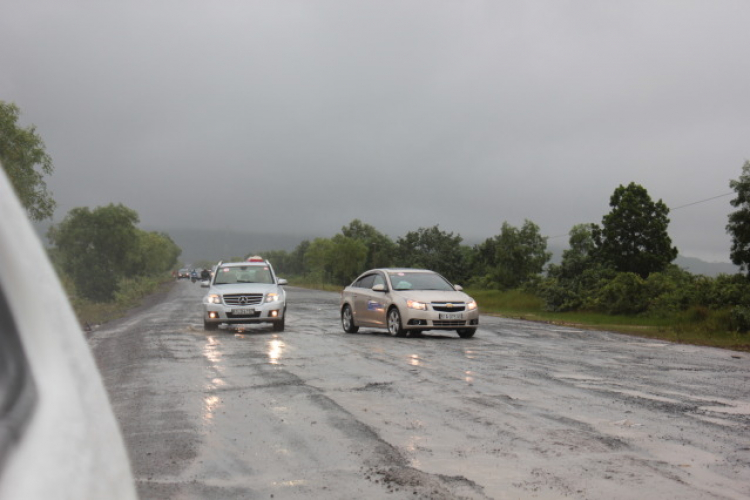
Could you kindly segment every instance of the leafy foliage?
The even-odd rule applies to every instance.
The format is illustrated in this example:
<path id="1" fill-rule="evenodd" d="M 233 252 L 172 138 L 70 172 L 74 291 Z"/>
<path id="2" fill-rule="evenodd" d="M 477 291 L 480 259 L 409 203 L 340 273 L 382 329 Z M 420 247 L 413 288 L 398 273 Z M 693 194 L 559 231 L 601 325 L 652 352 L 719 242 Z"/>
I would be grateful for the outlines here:
<path id="1" fill-rule="evenodd" d="M 376 230 L 373 226 L 364 223 L 358 219 L 355 219 L 347 226 L 342 227 L 341 234 L 345 237 L 362 242 L 365 246 L 367 250 L 367 254 L 361 266 L 361 271 L 363 270 L 390 266 L 394 260 L 397 248 L 393 241 L 386 235 Z"/>
<path id="2" fill-rule="evenodd" d="M 85 298 L 97 302 L 108 302 L 115 298 L 121 280 L 132 277 L 153 275 L 167 271 L 175 265 L 181 252 L 172 240 L 164 234 L 144 232 L 136 227 L 139 218 L 136 212 L 120 204 L 91 209 L 85 207 L 72 209 L 61 223 L 49 229 L 48 238 L 54 246 L 51 254 L 61 268 L 72 280 L 78 293 Z"/>
<path id="3" fill-rule="evenodd" d="M 305 264 L 309 271 L 318 280 L 343 285 L 348 284 L 362 271 L 361 264 L 367 257 L 367 246 L 360 240 L 338 234 L 331 239 L 318 238 L 313 241 L 306 250 L 304 258 Z"/>
<path id="4" fill-rule="evenodd" d="M 730 181 L 730 187 L 736 192 L 736 197 L 730 201 L 731 205 L 739 210 L 728 215 L 729 222 L 726 227 L 727 232 L 731 235 L 731 244 L 730 257 L 733 263 L 740 266 L 743 271 L 747 271 L 750 278 L 750 161 L 746 161 L 743 166 L 742 173 L 739 179 Z"/>
<path id="5" fill-rule="evenodd" d="M 539 227 L 528 219 L 519 230 L 506 222 L 503 223 L 500 234 L 483 242 L 475 247 L 474 252 L 473 267 L 476 273 L 484 277 L 485 286 L 506 290 L 512 289 L 528 284 L 541 274 L 545 265 L 551 259 L 551 253 L 547 251 L 547 239 L 541 236 Z"/>
<path id="6" fill-rule="evenodd" d="M 454 283 L 463 281 L 467 278 L 468 265 L 461 247 L 462 237 L 440 230 L 438 225 L 428 228 L 420 228 L 416 231 L 409 232 L 403 237 L 397 239 L 397 256 L 396 265 L 404 267 L 423 268 L 430 269 L 441 274 Z"/>
<path id="7" fill-rule="evenodd" d="M 0 101 L 0 161 L 29 217 L 33 220 L 43 220 L 51 217 L 54 213 L 55 203 L 44 181 L 44 176 L 53 173 L 53 168 L 51 157 L 46 153 L 44 144 L 33 125 L 22 129 L 17 123 L 20 111 L 16 104 Z"/>
<path id="8" fill-rule="evenodd" d="M 661 200 L 653 202 L 644 187 L 631 182 L 627 187 L 619 186 L 610 198 L 611 211 L 603 217 L 601 228 L 595 227 L 593 233 L 598 258 L 605 264 L 621 272 L 632 272 L 645 279 L 650 273 L 661 271 L 678 256 L 678 249 L 672 246 L 667 230 L 669 222 L 668 216 L 669 210 Z"/>

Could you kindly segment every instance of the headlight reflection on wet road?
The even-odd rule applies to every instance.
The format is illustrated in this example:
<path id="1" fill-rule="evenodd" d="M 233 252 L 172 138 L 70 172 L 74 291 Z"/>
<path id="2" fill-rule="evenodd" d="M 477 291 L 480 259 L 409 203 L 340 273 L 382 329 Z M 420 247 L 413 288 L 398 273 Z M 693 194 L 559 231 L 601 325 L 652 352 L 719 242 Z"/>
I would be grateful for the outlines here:
<path id="1" fill-rule="evenodd" d="M 210 378 L 210 382 L 206 382 L 205 389 L 206 395 L 203 399 L 203 414 L 202 416 L 203 422 L 207 424 L 212 422 L 215 413 L 222 403 L 220 397 L 212 394 L 218 387 L 227 384 L 221 377 L 223 356 L 222 355 L 221 344 L 217 338 L 213 336 L 209 336 L 203 350 L 203 355 L 209 363 L 208 369 L 214 376 Z"/>
<path id="2" fill-rule="evenodd" d="M 279 364 L 279 362 L 286 346 L 285 343 L 277 338 L 273 338 L 275 339 L 268 341 L 268 348 L 267 353 L 270 364 Z"/>

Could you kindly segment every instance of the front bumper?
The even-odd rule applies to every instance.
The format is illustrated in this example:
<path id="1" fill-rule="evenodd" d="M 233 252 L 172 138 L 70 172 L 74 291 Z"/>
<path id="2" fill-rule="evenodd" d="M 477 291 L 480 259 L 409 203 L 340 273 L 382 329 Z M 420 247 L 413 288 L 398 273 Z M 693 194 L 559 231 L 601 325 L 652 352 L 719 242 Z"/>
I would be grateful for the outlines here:
<path id="1" fill-rule="evenodd" d="M 268 304 L 258 305 L 250 307 L 235 307 L 218 304 L 204 304 L 203 308 L 204 310 L 203 316 L 206 323 L 222 324 L 220 323 L 234 324 L 271 323 L 282 321 L 284 317 L 284 304 L 276 302 Z"/>
<path id="2" fill-rule="evenodd" d="M 443 313 L 431 310 L 416 310 L 408 309 L 402 311 L 402 321 L 404 329 L 415 330 L 429 330 L 440 329 L 451 330 L 467 328 L 476 328 L 479 324 L 479 311 L 477 310 L 454 313 Z"/>

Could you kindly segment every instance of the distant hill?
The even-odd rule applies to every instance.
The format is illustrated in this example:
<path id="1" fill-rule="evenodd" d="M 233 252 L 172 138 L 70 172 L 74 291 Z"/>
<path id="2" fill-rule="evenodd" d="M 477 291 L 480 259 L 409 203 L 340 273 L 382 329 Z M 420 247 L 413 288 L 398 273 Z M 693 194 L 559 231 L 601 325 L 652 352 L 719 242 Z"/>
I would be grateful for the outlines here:
<path id="1" fill-rule="evenodd" d="M 713 277 L 723 274 L 731 275 L 740 272 L 739 267 L 731 263 L 719 262 L 707 262 L 697 258 L 683 256 L 679 255 L 673 263 L 693 274 L 703 275 Z"/>
<path id="2" fill-rule="evenodd" d="M 727 262 L 708 262 L 697 258 L 678 255 L 674 262 L 678 266 L 688 271 L 693 274 L 715 277 L 721 274 L 735 274 L 739 271 L 739 267 Z M 561 261 L 564 248 L 551 246 L 549 248 L 553 255 L 550 263 L 559 264 Z"/>
<path id="3" fill-rule="evenodd" d="M 215 261 L 237 257 L 243 257 L 248 254 L 261 254 L 266 251 L 275 250 L 293 251 L 304 239 L 313 240 L 316 236 L 308 236 L 261 233 L 246 233 L 228 230 L 184 229 L 161 230 L 161 232 L 166 232 L 182 250 L 181 260 L 186 264 L 202 260 Z"/>

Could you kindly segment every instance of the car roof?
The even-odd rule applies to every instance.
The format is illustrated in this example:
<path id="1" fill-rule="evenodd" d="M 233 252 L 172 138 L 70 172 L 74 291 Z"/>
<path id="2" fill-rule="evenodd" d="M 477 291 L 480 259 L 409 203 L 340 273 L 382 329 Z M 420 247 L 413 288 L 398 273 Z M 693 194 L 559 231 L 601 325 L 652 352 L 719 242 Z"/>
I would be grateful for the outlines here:
<path id="1" fill-rule="evenodd" d="M 275 271 L 272 265 L 267 261 L 256 261 L 252 262 L 244 261 L 234 262 L 219 263 L 216 267 L 216 269 L 229 268 L 237 269 L 260 268 L 269 269 L 275 276 Z"/>
<path id="2" fill-rule="evenodd" d="M 381 271 L 389 273 L 400 272 L 409 272 L 413 273 L 417 272 L 438 274 L 434 271 L 426 269 L 412 268 L 377 268 L 370 271 Z"/>
<path id="3" fill-rule="evenodd" d="M 261 262 L 247 262 L 241 261 L 243 262 L 229 262 L 221 263 L 218 267 L 238 267 L 259 266 L 268 266 L 269 262 L 265 261 Z"/>

